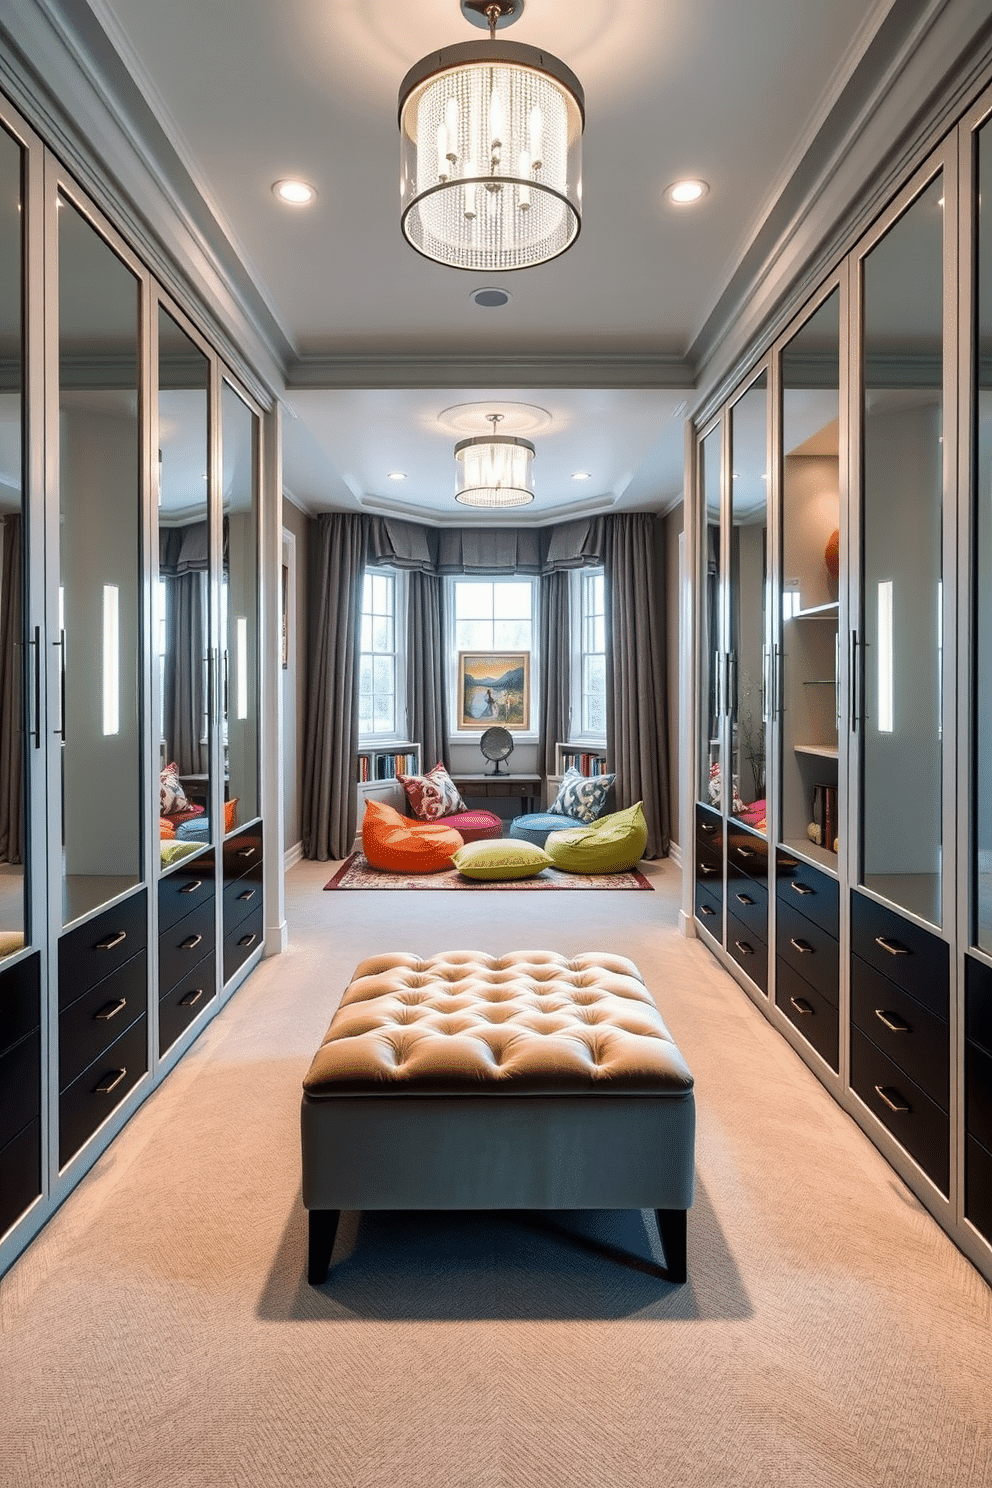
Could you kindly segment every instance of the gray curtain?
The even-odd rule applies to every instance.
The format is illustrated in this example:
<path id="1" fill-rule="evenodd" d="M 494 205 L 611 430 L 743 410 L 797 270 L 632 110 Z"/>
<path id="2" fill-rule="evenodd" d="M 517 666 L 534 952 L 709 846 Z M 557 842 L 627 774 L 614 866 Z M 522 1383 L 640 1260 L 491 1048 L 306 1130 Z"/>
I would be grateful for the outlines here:
<path id="1" fill-rule="evenodd" d="M 440 530 L 437 568 L 439 573 L 493 575 L 536 574 L 541 572 L 540 529 L 486 528 L 449 528 Z"/>
<path id="2" fill-rule="evenodd" d="M 22 609 L 22 521 L 20 515 L 8 514 L 3 519 L 0 579 L 0 861 L 19 865 L 23 860 L 24 809 L 23 788 L 22 689 L 23 626 Z"/>
<path id="3" fill-rule="evenodd" d="M 180 775 L 205 773 L 208 768 L 208 749 L 201 739 L 205 719 L 204 670 L 205 641 L 203 622 L 203 586 L 206 578 L 202 571 L 187 571 L 176 577 L 166 577 L 166 628 L 163 691 L 163 728 L 169 760 L 175 760 Z"/>
<path id="4" fill-rule="evenodd" d="M 352 850 L 357 823 L 358 653 L 362 584 L 368 549 L 368 517 L 332 511 L 311 522 L 309 677 L 303 780 L 302 827 L 304 857 L 323 860 L 345 858 Z"/>
<path id="5" fill-rule="evenodd" d="M 429 771 L 438 760 L 447 765 L 448 716 L 442 596 L 444 580 L 438 575 L 412 571 L 408 575 L 407 681 L 407 717 L 409 737 L 422 744 L 422 767 Z"/>
<path id="6" fill-rule="evenodd" d="M 547 775 L 555 774 L 556 765 L 555 744 L 569 739 L 571 702 L 570 681 L 571 651 L 570 601 L 570 575 L 566 568 L 542 575 L 540 590 L 540 665 L 541 689 L 537 770 Z"/>
<path id="7" fill-rule="evenodd" d="M 542 529 L 542 573 L 548 573 L 563 569 L 567 570 L 590 566 L 597 567 L 602 564 L 606 541 L 607 517 L 600 516 L 591 518 L 580 519 Z"/>
<path id="8" fill-rule="evenodd" d="M 610 767 L 617 772 L 617 804 L 626 806 L 641 799 L 648 828 L 646 858 L 667 857 L 670 839 L 670 809 L 667 774 L 668 742 L 664 632 L 664 574 L 660 522 L 646 512 L 614 515 L 607 519 L 604 565 L 610 630 L 607 649 L 607 732 Z"/>

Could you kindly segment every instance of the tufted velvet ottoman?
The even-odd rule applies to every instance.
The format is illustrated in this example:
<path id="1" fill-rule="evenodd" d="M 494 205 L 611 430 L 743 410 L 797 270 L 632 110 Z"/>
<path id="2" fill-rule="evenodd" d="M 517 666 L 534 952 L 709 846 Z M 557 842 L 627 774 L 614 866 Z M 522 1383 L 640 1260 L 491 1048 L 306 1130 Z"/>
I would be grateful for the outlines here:
<path id="1" fill-rule="evenodd" d="M 631 960 L 604 951 L 570 957 L 528 950 L 495 957 L 476 951 L 457 951 L 426 958 L 391 952 L 360 963 L 305 1078 L 302 1106 L 303 1201 L 309 1213 L 309 1281 L 317 1285 L 326 1279 L 340 1209 L 514 1209 L 653 1208 L 657 1213 L 669 1280 L 686 1280 L 686 1212 L 693 1199 L 695 1109 L 692 1077 Z"/>

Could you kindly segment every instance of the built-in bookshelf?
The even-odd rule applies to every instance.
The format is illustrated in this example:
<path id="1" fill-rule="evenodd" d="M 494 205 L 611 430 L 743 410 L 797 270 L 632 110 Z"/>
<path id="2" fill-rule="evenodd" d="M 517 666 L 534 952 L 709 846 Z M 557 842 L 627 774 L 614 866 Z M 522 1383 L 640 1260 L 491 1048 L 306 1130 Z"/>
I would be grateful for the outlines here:
<path id="1" fill-rule="evenodd" d="M 557 742 L 555 747 L 556 753 L 555 773 L 547 777 L 546 794 L 546 805 L 550 806 L 556 798 L 562 779 L 567 771 L 572 768 L 578 769 L 584 776 L 597 776 L 609 773 L 607 766 L 607 756 L 605 748 L 597 748 L 578 744 Z"/>
<path id="2" fill-rule="evenodd" d="M 358 753 L 357 812 L 359 831 L 364 815 L 366 802 L 370 799 L 379 800 L 404 812 L 406 801 L 405 793 L 398 776 L 422 773 L 420 744 L 410 741 L 401 741 L 379 748 L 361 748 Z"/>

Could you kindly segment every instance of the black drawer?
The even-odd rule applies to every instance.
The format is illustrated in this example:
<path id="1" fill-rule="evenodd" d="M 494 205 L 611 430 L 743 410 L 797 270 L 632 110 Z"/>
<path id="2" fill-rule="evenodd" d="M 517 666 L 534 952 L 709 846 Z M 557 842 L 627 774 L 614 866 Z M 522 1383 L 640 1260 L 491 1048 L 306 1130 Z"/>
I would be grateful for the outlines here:
<path id="1" fill-rule="evenodd" d="M 723 869 L 722 864 L 712 860 L 704 853 L 698 851 L 695 864 L 695 877 L 697 884 L 704 886 L 714 895 L 722 897 L 723 889 Z"/>
<path id="2" fill-rule="evenodd" d="M 992 1056 L 971 1041 L 965 1041 L 965 1118 L 967 1132 L 992 1152 Z"/>
<path id="3" fill-rule="evenodd" d="M 781 899 L 777 901 L 776 948 L 780 960 L 785 960 L 799 976 L 836 1007 L 839 999 L 839 947 L 836 938 Z"/>
<path id="4" fill-rule="evenodd" d="M 252 913 L 262 907 L 263 889 L 260 879 L 253 877 L 250 873 L 228 884 L 224 891 L 223 919 L 225 935 L 229 933 Z"/>
<path id="5" fill-rule="evenodd" d="M 161 999 L 159 1006 L 159 1053 L 163 1056 L 190 1024 L 216 996 L 216 958 L 212 949 L 210 954 L 188 972 L 177 985 Z"/>
<path id="6" fill-rule="evenodd" d="M 63 1090 L 89 1065 L 122 1036 L 135 1020 L 145 1013 L 147 1004 L 147 959 L 144 951 L 61 1011 L 59 1018 L 59 1089 Z"/>
<path id="7" fill-rule="evenodd" d="M 992 1054 L 992 968 L 966 955 L 966 1037 Z"/>
<path id="8" fill-rule="evenodd" d="M 852 891 L 851 949 L 857 955 L 902 987 L 939 1017 L 946 1018 L 948 1014 L 949 986 L 949 946 L 940 938 L 873 901 Z"/>
<path id="9" fill-rule="evenodd" d="M 971 1136 L 966 1139 L 965 1154 L 965 1215 L 987 1240 L 992 1241 L 992 1155 Z"/>
<path id="10" fill-rule="evenodd" d="M 839 1013 L 837 1008 L 793 970 L 792 966 L 779 956 L 776 967 L 776 1003 L 806 1040 L 836 1073 L 839 1067 Z"/>
<path id="11" fill-rule="evenodd" d="M 232 880 L 248 875 L 260 881 L 262 876 L 263 852 L 261 824 L 225 841 L 223 845 L 223 874 L 225 888 Z"/>
<path id="12" fill-rule="evenodd" d="M 767 884 L 768 872 L 768 847 L 766 838 L 759 834 L 750 832 L 737 826 L 729 826 L 727 836 L 727 865 L 743 871 L 750 876 Z"/>
<path id="13" fill-rule="evenodd" d="M 146 894 L 143 890 L 61 937 L 59 944 L 59 1005 L 65 1007 L 140 951 L 147 949 Z"/>
<path id="14" fill-rule="evenodd" d="M 251 914 L 241 925 L 225 936 L 223 958 L 223 975 L 225 984 L 229 981 L 248 958 L 258 949 L 262 939 L 263 919 L 261 908 Z"/>
<path id="15" fill-rule="evenodd" d="M 937 1018 L 923 1005 L 855 955 L 851 965 L 851 1019 L 900 1069 L 905 1071 L 943 1110 L 947 1111 L 949 1100 L 949 1025 Z"/>
<path id="16" fill-rule="evenodd" d="M 711 892 L 697 882 L 695 888 L 694 906 L 696 919 L 718 940 L 722 940 L 722 919 L 723 913 L 721 896 Z"/>
<path id="17" fill-rule="evenodd" d="M 764 885 L 735 871 L 728 879 L 727 892 L 728 908 L 735 918 L 745 925 L 750 933 L 757 936 L 767 945 L 768 937 L 768 893 Z"/>
<path id="18" fill-rule="evenodd" d="M 40 1032 L 36 1031 L 26 1037 L 0 1057 L 0 1146 L 6 1145 L 30 1122 L 40 1115 L 40 1079 L 41 1075 Z"/>
<path id="19" fill-rule="evenodd" d="M 147 1071 L 147 1042 L 146 1019 L 143 1015 L 97 1060 L 85 1070 L 62 1092 L 59 1103 L 60 1119 L 60 1166 L 64 1166 L 123 1100 Z"/>
<path id="20" fill-rule="evenodd" d="M 16 963 L 0 974 L 0 1053 L 11 1047 L 27 1034 L 40 1027 L 40 952 Z"/>
<path id="21" fill-rule="evenodd" d="M 214 898 L 212 894 L 184 918 L 162 932 L 159 937 L 159 996 L 164 996 L 186 975 L 189 970 L 215 949 L 216 938 Z"/>
<path id="22" fill-rule="evenodd" d="M 723 819 L 720 813 L 697 803 L 695 814 L 697 852 L 704 851 L 714 860 L 722 863 L 723 851 Z"/>
<path id="23" fill-rule="evenodd" d="M 214 858 L 211 850 L 191 859 L 182 859 L 178 865 L 159 881 L 159 934 L 190 913 L 206 899 L 213 897 L 215 886 Z"/>
<path id="24" fill-rule="evenodd" d="M 890 1060 L 858 1029 L 852 1029 L 851 1046 L 851 1086 L 857 1094 L 936 1184 L 942 1193 L 947 1194 L 949 1177 L 949 1118 L 908 1075 Z"/>
<path id="25" fill-rule="evenodd" d="M 0 1150 L 0 1237 L 4 1234 L 28 1208 L 41 1192 L 41 1119 L 35 1118 L 15 1139 Z"/>
<path id="26" fill-rule="evenodd" d="M 835 938 L 839 938 L 839 885 L 837 881 L 819 870 L 799 861 L 787 853 L 779 851 L 777 855 L 777 876 L 776 891 L 779 900 L 792 906 Z"/>
<path id="27" fill-rule="evenodd" d="M 767 993 L 768 979 L 768 955 L 766 943 L 733 914 L 728 911 L 727 920 L 727 949 L 733 958 L 762 992 Z"/>

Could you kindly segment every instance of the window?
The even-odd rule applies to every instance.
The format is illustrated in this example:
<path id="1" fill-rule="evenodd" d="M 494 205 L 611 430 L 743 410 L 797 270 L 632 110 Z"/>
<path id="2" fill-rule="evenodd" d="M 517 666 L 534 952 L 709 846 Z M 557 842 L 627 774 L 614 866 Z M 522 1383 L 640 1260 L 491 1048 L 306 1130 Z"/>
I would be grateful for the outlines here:
<path id="1" fill-rule="evenodd" d="M 462 652 L 526 652 L 530 654 L 531 697 L 530 702 L 531 731 L 536 733 L 538 676 L 535 652 L 537 633 L 537 578 L 519 577 L 507 579 L 471 579 L 458 577 L 449 580 L 448 605 L 450 646 L 449 669 L 452 705 L 451 718 L 455 721 L 459 717 L 457 693 L 458 655 Z"/>
<path id="2" fill-rule="evenodd" d="M 573 721 L 572 738 L 606 739 L 606 632 L 604 571 L 600 568 L 578 570 L 575 576 L 577 593 L 573 591 L 577 624 L 575 631 L 576 646 L 573 655 Z"/>
<path id="3" fill-rule="evenodd" d="M 405 625 L 397 618 L 404 587 L 401 575 L 391 570 L 377 569 L 365 571 L 363 582 L 360 651 L 359 732 L 361 737 L 399 737 L 405 725 L 405 707 L 401 700 L 404 670 L 401 661 L 401 647 L 405 642 Z"/>

